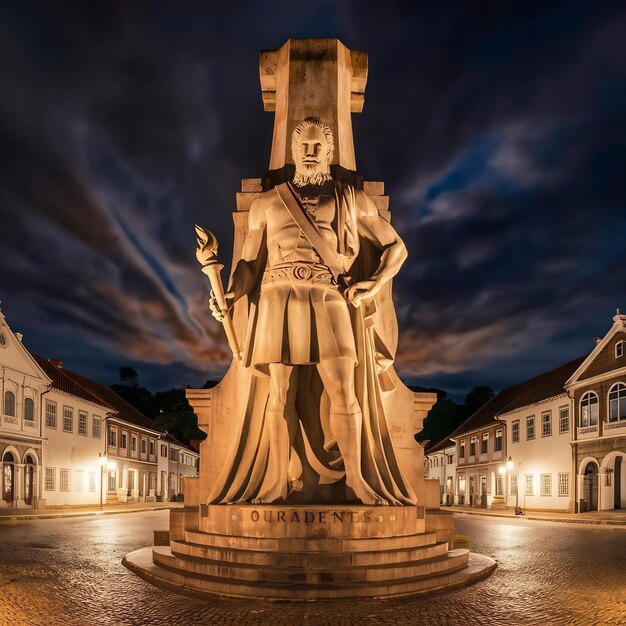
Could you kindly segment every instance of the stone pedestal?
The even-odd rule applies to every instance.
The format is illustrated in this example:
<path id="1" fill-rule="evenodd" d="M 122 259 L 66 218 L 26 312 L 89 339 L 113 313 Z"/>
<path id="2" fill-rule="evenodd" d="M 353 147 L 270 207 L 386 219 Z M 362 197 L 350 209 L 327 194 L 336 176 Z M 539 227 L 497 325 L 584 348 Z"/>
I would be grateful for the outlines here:
<path id="1" fill-rule="evenodd" d="M 351 506 L 333 507 L 313 505 L 291 506 L 259 505 L 208 505 L 199 510 L 181 509 L 172 511 L 170 547 L 157 546 L 127 555 L 125 565 L 148 579 L 195 591 L 257 598 L 301 600 L 358 597 L 386 597 L 424 592 L 470 582 L 491 572 L 495 565 L 493 560 L 470 554 L 467 549 L 449 550 L 448 539 L 452 532 L 452 515 L 436 515 L 437 519 L 430 520 L 422 507 L 381 507 Z"/>

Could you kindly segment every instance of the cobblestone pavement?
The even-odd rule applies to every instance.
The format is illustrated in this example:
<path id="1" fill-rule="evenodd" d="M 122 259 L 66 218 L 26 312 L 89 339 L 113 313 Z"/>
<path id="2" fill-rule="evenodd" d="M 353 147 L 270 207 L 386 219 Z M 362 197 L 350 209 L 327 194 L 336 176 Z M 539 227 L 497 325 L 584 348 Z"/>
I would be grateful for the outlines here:
<path id="1" fill-rule="evenodd" d="M 82 626 L 101 625 L 140 626 L 147 625 L 190 626 L 202 624 L 342 625 L 357 624 L 507 625 L 626 625 L 626 529 L 524 520 L 461 516 L 456 522 L 457 532 L 469 535 L 472 550 L 498 559 L 499 567 L 490 578 L 466 588 L 439 595 L 381 601 L 370 600 L 296 603 L 194 597 L 153 587 L 124 568 L 120 561 L 126 553 L 151 543 L 153 529 L 167 528 L 168 512 L 162 511 L 103 517 L 23 521 L 0 524 L 0 626 Z"/>

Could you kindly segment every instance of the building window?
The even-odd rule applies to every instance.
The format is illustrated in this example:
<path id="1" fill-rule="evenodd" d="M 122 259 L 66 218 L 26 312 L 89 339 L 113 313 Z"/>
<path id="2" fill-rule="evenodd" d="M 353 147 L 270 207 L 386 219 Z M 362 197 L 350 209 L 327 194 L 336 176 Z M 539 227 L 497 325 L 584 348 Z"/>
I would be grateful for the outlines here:
<path id="1" fill-rule="evenodd" d="M 137 436 L 135 435 L 131 435 L 131 452 L 136 452 L 137 450 Z"/>
<path id="2" fill-rule="evenodd" d="M 535 438 L 535 420 L 534 416 L 530 416 L 532 417 L 527 417 L 526 422 L 526 436 L 527 440 L 531 440 Z"/>
<path id="3" fill-rule="evenodd" d="M 612 387 L 609 393 L 609 420 L 610 422 L 623 420 L 626 419 L 626 385 L 620 382 Z"/>
<path id="4" fill-rule="evenodd" d="M 177 461 L 177 452 L 174 448 L 170 449 L 170 459 L 175 461 L 176 459 Z"/>
<path id="5" fill-rule="evenodd" d="M 525 495 L 528 496 L 533 496 L 533 475 L 525 475 Z"/>
<path id="6" fill-rule="evenodd" d="M 4 397 L 4 415 L 16 417 L 16 397 L 14 393 L 10 391 L 6 391 Z"/>
<path id="7" fill-rule="evenodd" d="M 569 407 L 561 407 L 559 410 L 559 432 L 564 433 L 569 431 Z"/>
<path id="8" fill-rule="evenodd" d="M 142 437 L 141 444 L 141 454 L 145 454 L 146 453 L 147 445 L 146 439 L 143 439 Z"/>
<path id="9" fill-rule="evenodd" d="M 518 479 L 517 475 L 511 475 L 510 477 L 509 488 L 509 492 L 511 496 L 513 496 L 517 495 L 517 479 Z"/>
<path id="10" fill-rule="evenodd" d="M 108 446 L 112 447 L 116 447 L 117 443 L 117 434 L 116 429 L 110 427 L 108 431 Z"/>
<path id="11" fill-rule="evenodd" d="M 476 452 L 476 437 L 471 437 L 470 442 L 470 449 L 469 453 L 470 457 L 471 457 L 475 456 Z"/>
<path id="12" fill-rule="evenodd" d="M 74 490 L 77 492 L 81 492 L 84 491 L 84 482 L 85 474 L 84 470 L 75 470 Z"/>
<path id="13" fill-rule="evenodd" d="M 45 491 L 54 491 L 56 482 L 56 468 L 47 467 L 45 471 Z"/>
<path id="14" fill-rule="evenodd" d="M 117 474 L 115 469 L 110 469 L 108 472 L 108 491 L 113 492 L 117 490 Z"/>
<path id="15" fill-rule="evenodd" d="M 50 428 L 56 428 L 57 424 L 56 417 L 56 412 L 57 408 L 56 403 L 47 400 L 46 405 L 46 426 Z"/>
<path id="16" fill-rule="evenodd" d="M 551 474 L 541 474 L 541 496 L 551 496 Z"/>
<path id="17" fill-rule="evenodd" d="M 495 452 L 502 451 L 503 433 L 502 429 L 498 429 L 495 433 L 494 450 Z"/>
<path id="18" fill-rule="evenodd" d="M 593 392 L 587 392 L 582 396 L 580 405 L 581 409 L 580 413 L 581 415 L 581 426 L 585 427 L 598 424 L 599 412 L 598 396 Z"/>
<path id="19" fill-rule="evenodd" d="M 558 496 L 569 496 L 569 473 L 558 473 Z"/>
<path id="20" fill-rule="evenodd" d="M 160 449 L 160 451 L 161 457 L 167 457 L 167 447 L 165 444 L 161 444 Z"/>
<path id="21" fill-rule="evenodd" d="M 459 458 L 461 459 L 465 459 L 465 440 L 461 440 L 459 446 Z"/>
<path id="22" fill-rule="evenodd" d="M 88 414 L 85 412 L 79 411 L 78 434 L 82 435 L 87 436 L 88 432 Z"/>
<path id="23" fill-rule="evenodd" d="M 512 442 L 519 442 L 520 440 L 520 422 L 521 421 L 517 420 L 513 422 L 512 423 Z"/>
<path id="24" fill-rule="evenodd" d="M 465 494 L 466 482 L 466 480 L 464 476 L 459 476 L 458 479 L 458 492 L 461 496 Z"/>
<path id="25" fill-rule="evenodd" d="M 450 454 L 447 456 L 448 462 L 448 464 L 453 464 L 454 460 L 454 458 L 452 454 Z"/>
<path id="26" fill-rule="evenodd" d="M 552 432 L 551 414 L 550 412 L 542 413 L 541 419 L 542 421 L 542 437 L 551 436 Z"/>
<path id="27" fill-rule="evenodd" d="M 101 438 L 101 418 L 94 416 L 92 420 L 92 434 L 94 438 Z"/>
<path id="28" fill-rule="evenodd" d="M 155 453 L 155 444 L 154 440 L 151 439 L 149 443 L 149 452 L 150 456 L 153 456 Z"/>
<path id="29" fill-rule="evenodd" d="M 88 491 L 92 493 L 96 491 L 96 476 L 95 472 L 91 471 L 88 474 Z"/>
<path id="30" fill-rule="evenodd" d="M 498 474 L 496 475 L 495 494 L 497 496 L 502 496 L 503 494 L 503 486 L 502 475 Z"/>
<path id="31" fill-rule="evenodd" d="M 120 448 L 125 450 L 127 447 L 127 434 L 126 432 L 122 432 L 121 435 L 120 444 Z"/>
<path id="32" fill-rule="evenodd" d="M 73 429 L 73 409 L 69 407 L 64 407 L 63 416 L 63 431 L 72 433 Z"/>
<path id="33" fill-rule="evenodd" d="M 621 341 L 618 341 L 615 345 L 615 356 L 616 358 L 620 358 L 624 355 L 625 349 L 624 350 L 625 343 L 622 339 Z"/>
<path id="34" fill-rule="evenodd" d="M 488 450 L 488 446 L 489 434 L 487 433 L 483 433 L 482 437 L 481 446 L 481 454 L 486 454 Z"/>
<path id="35" fill-rule="evenodd" d="M 70 491 L 70 471 L 72 470 L 66 469 L 60 469 L 60 491 Z"/>
<path id="36" fill-rule="evenodd" d="M 24 401 L 24 420 L 29 421 L 34 421 L 34 402 L 32 398 L 26 398 Z"/>

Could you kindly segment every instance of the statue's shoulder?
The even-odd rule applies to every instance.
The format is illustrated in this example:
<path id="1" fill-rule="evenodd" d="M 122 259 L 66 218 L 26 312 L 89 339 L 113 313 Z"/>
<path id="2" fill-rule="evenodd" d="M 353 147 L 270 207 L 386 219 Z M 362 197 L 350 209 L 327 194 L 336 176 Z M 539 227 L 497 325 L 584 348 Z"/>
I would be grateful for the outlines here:
<path id="1" fill-rule="evenodd" d="M 253 202 L 251 208 L 254 208 L 258 210 L 266 209 L 275 204 L 279 199 L 274 187 L 268 190 L 260 193 Z"/>

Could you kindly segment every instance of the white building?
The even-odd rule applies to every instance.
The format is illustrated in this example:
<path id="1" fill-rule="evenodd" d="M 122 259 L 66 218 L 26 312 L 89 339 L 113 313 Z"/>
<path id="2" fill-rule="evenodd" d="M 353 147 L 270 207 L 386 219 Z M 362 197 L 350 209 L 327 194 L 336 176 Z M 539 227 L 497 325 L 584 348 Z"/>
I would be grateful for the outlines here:
<path id="1" fill-rule="evenodd" d="M 580 358 L 516 386 L 517 391 L 503 410 L 496 417 L 506 424 L 506 452 L 512 463 L 505 473 L 505 504 L 509 507 L 519 506 L 523 509 L 567 512 L 573 510 L 572 434 L 573 404 L 563 386 L 584 359 Z"/>
<path id="2" fill-rule="evenodd" d="M 19 333 L 13 333 L 0 311 L 0 396 L 1 400 L 0 432 L 0 507 L 94 506 L 100 503 L 145 502 L 170 499 L 183 491 L 182 477 L 197 476 L 199 454 L 178 441 L 106 386 L 64 368 L 61 361 L 46 359 L 30 354 L 23 344 Z"/>
<path id="3" fill-rule="evenodd" d="M 440 504 L 447 505 L 451 505 L 455 503 L 456 490 L 455 489 L 456 482 L 455 477 L 456 464 L 455 447 L 455 442 L 447 438 L 437 444 L 429 448 L 425 452 L 425 467 L 427 467 L 427 474 L 425 478 L 439 481 L 440 489 Z"/>
<path id="4" fill-rule="evenodd" d="M 46 393 L 51 380 L 39 366 L 22 344 L 21 334 L 12 332 L 0 310 L 0 508 L 37 507 L 42 496 L 42 445 L 43 439 L 41 419 L 42 395 Z"/>

